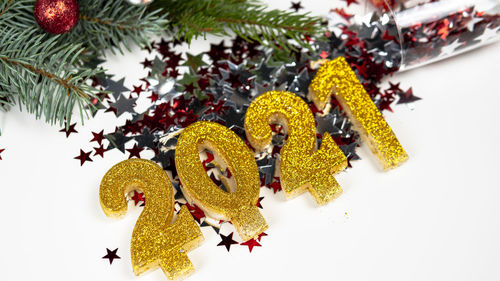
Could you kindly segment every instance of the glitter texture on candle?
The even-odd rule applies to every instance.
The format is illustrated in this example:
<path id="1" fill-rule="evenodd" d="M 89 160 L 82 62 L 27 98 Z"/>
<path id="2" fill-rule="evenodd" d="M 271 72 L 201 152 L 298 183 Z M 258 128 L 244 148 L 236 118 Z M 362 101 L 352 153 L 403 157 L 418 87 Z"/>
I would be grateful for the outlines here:
<path id="1" fill-rule="evenodd" d="M 309 87 L 309 96 L 319 109 L 323 109 L 333 94 L 336 99 L 341 105 L 349 117 L 355 128 L 360 134 L 364 142 L 368 144 L 370 148 L 377 158 L 384 170 L 395 168 L 408 160 L 408 156 L 399 142 L 395 135 L 370 97 L 363 87 L 345 59 L 341 56 L 333 60 L 325 62 L 319 69 Z"/>
<path id="2" fill-rule="evenodd" d="M 99 193 L 101 206 L 106 215 L 112 217 L 119 217 L 125 215 L 127 208 L 126 194 L 134 190 L 139 190 L 145 194 L 146 202 L 144 208 L 134 228 L 131 241 L 131 257 L 133 270 L 136 275 L 160 267 L 168 278 L 172 280 L 182 278 L 194 272 L 194 267 L 187 256 L 187 252 L 199 246 L 203 240 L 203 235 L 187 208 L 183 205 L 173 225 L 174 205 L 173 186 L 164 170 L 152 161 L 139 159 L 130 159 L 116 164 L 106 173 L 101 182 Z"/>
<path id="3" fill-rule="evenodd" d="M 251 151 L 241 139 L 234 132 L 222 125 L 213 122 L 201 121 L 193 124 L 184 129 L 178 140 L 175 156 L 175 161 L 183 192 L 187 199 L 197 205 L 209 216 L 215 219 L 227 220 L 232 222 L 241 238 L 245 241 L 255 238 L 269 227 L 257 208 L 260 189 L 260 179 L 257 164 Z M 208 150 L 212 152 L 215 158 L 215 162 L 224 170 L 228 167 L 236 184 L 231 185 L 227 179 L 221 176 L 221 180 L 231 191 L 227 192 L 217 186 L 206 173 L 200 160 L 199 151 Z"/>
<path id="4" fill-rule="evenodd" d="M 316 128 L 313 114 L 306 103 L 293 93 L 281 91 L 270 91 L 256 98 L 250 105 L 245 116 L 245 130 L 247 138 L 253 147 L 258 151 L 262 151 L 272 142 L 272 132 L 270 124 L 282 124 L 288 134 L 288 138 L 280 153 L 281 155 L 280 169 L 282 189 L 288 199 L 295 197 L 308 190 L 319 205 L 323 205 L 337 197 L 341 194 L 342 190 L 334 177 L 335 174 L 345 169 L 347 165 L 347 160 L 344 154 L 336 144 L 328 133 L 324 134 L 320 149 L 317 151 Z"/>

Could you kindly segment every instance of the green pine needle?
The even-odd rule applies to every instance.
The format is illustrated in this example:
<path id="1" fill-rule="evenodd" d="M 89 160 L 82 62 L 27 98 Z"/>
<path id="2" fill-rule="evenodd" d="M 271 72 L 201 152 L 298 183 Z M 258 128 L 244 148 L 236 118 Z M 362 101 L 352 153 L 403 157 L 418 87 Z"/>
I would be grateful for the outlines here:
<path id="1" fill-rule="evenodd" d="M 304 34 L 316 35 L 324 31 L 321 23 L 321 19 L 317 17 L 278 10 L 267 10 L 264 4 L 254 0 L 206 0 L 202 1 L 196 0 L 155 0 L 150 6 L 150 10 L 162 9 L 166 13 L 175 36 L 189 42 L 199 36 L 204 36 L 208 33 L 218 36 L 231 35 L 231 32 L 249 41 L 257 41 L 264 45 L 283 48 L 287 50 L 292 49 L 295 43 L 305 47 L 310 47 L 303 39 Z"/>

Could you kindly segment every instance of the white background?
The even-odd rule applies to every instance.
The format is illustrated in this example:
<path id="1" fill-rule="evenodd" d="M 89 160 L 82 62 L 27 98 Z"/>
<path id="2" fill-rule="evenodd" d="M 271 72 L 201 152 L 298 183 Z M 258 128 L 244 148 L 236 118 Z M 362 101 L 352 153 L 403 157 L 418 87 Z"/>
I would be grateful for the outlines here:
<path id="1" fill-rule="evenodd" d="M 286 202 L 282 193 L 274 194 L 263 187 L 263 215 L 270 226 L 261 244 L 250 253 L 245 246 L 233 245 L 229 254 L 224 247 L 216 247 L 221 238 L 210 228 L 202 228 L 205 238 L 204 244 L 188 254 L 197 271 L 188 280 L 347 280 L 500 280 L 500 186 L 498 177 L 500 156 L 498 107 L 500 103 L 498 76 L 500 72 L 500 45 L 496 44 L 450 59 L 393 76 L 392 81 L 401 81 L 403 89 L 412 86 L 415 94 L 424 99 L 416 103 L 414 111 L 405 106 L 394 106 L 394 113 L 386 114 L 387 120 L 410 156 L 410 161 L 395 170 L 383 173 L 366 147 L 357 150 L 362 159 L 353 163 L 353 168 L 336 177 L 345 191 L 341 197 L 325 207 L 316 207 L 310 195 L 304 195 Z M 79 149 L 90 150 L 91 131 L 112 131 L 118 124 L 111 113 L 100 113 L 67 139 L 58 127 L 51 127 L 16 109 L 0 116 L 0 126 L 4 134 L 0 137 L 0 148 L 7 148 L 1 155 L 0 170 L 1 199 L 0 204 L 0 280 L 167 280 L 160 269 L 140 277 L 133 276 L 130 260 L 129 246 L 132 229 L 141 209 L 133 207 L 123 220 L 113 220 L 104 216 L 98 201 L 98 189 L 101 178 L 112 165 L 129 157 L 115 150 L 84 164 L 72 158 L 79 154 Z M 136 50 L 123 56 L 109 56 L 106 65 L 118 78 L 124 76 L 129 87 L 145 74 L 140 63 L 146 53 Z M 323 15 L 331 8 L 346 4 L 338 1 L 307 1 L 301 3 L 316 15 Z M 100 259 L 106 254 L 106 248 L 118 249 L 119 258 L 110 266 L 107 260 Z M 289 8 L 289 1 L 273 1 L 272 7 Z M 208 42 L 196 42 L 191 49 L 204 51 Z"/>

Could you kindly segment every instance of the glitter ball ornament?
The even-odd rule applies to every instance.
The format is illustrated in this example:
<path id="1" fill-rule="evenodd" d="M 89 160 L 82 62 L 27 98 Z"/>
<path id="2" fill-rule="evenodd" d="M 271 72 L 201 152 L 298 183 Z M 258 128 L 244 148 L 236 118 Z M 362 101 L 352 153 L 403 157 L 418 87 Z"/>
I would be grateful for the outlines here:
<path id="1" fill-rule="evenodd" d="M 34 7 L 34 16 L 39 26 L 46 31 L 52 34 L 60 34 L 65 33 L 73 29 L 77 24 L 79 17 L 79 8 L 76 0 L 37 0 Z"/>

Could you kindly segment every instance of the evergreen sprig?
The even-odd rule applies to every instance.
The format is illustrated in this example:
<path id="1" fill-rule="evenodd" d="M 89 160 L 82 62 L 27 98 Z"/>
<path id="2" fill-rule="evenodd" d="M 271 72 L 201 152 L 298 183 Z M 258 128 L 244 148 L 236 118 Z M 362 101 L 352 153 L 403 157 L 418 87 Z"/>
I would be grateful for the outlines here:
<path id="1" fill-rule="evenodd" d="M 136 6 L 127 4 L 125 0 L 109 0 L 105 1 L 85 0 L 79 0 L 80 14 L 80 21 L 73 31 L 65 34 L 67 38 L 63 38 L 64 41 L 81 42 L 86 46 L 97 52 L 101 53 L 105 50 L 117 50 L 122 52 L 122 46 L 131 51 L 126 40 L 130 40 L 137 45 L 144 46 L 149 44 L 151 35 L 155 35 L 161 34 L 167 23 L 163 16 L 159 15 L 159 10 L 147 12 L 147 6 Z"/>
<path id="2" fill-rule="evenodd" d="M 303 40 L 303 34 L 315 35 L 322 32 L 321 19 L 304 14 L 300 14 L 279 10 L 266 10 L 265 5 L 258 1 L 252 0 L 206 0 L 202 1 L 196 0 L 155 0 L 149 7 L 153 10 L 160 8 L 166 13 L 175 36 L 182 38 L 188 42 L 199 36 L 204 36 L 208 33 L 218 36 L 230 35 L 231 31 L 241 37 L 250 41 L 255 40 L 264 45 L 273 46 L 277 45 L 286 49 L 293 47 L 293 41 L 305 47 L 309 47 L 308 43 Z"/>
<path id="3" fill-rule="evenodd" d="M 9 29 L 2 27 L 0 32 L 5 40 L 0 43 L 0 98 L 4 100 L 4 105 L 12 105 L 16 103 L 38 118 L 44 116 L 47 122 L 53 123 L 57 122 L 61 124 L 66 120 L 70 120 L 75 105 L 77 105 L 83 118 L 83 109 L 89 102 L 90 98 L 95 98 L 94 94 L 97 90 L 85 83 L 89 77 L 97 75 L 102 72 L 102 69 L 94 69 L 74 67 L 83 49 L 80 44 L 60 44 L 57 36 L 47 38 L 44 34 L 37 34 L 37 30 L 33 27 L 19 32 L 17 29 Z"/>
<path id="4" fill-rule="evenodd" d="M 62 35 L 51 35 L 39 28 L 33 15 L 33 11 L 35 0 L 0 0 L 0 110 L 8 110 L 14 103 L 34 114 L 38 118 L 43 118 L 50 123 L 70 124 L 73 109 L 77 108 L 83 121 L 87 109 L 90 105 L 91 99 L 95 98 L 99 89 L 89 86 L 89 78 L 103 73 L 103 69 L 97 66 L 97 57 L 107 50 L 122 52 L 123 47 L 129 50 L 128 39 L 139 45 L 148 45 L 149 36 L 162 33 L 167 21 L 156 12 L 147 12 L 145 7 L 134 6 L 123 0 L 98 1 L 94 0 L 79 0 L 80 20 L 74 30 Z"/>
<path id="5" fill-rule="evenodd" d="M 79 22 L 75 28 L 66 34 L 56 36 L 47 33 L 38 27 L 33 15 L 34 0 L 0 0 L 0 110 L 6 110 L 16 104 L 48 122 L 62 124 L 65 120 L 69 125 L 73 109 L 78 108 L 83 121 L 84 111 L 90 104 L 90 100 L 96 96 L 98 89 L 89 86 L 89 77 L 102 74 L 103 70 L 98 65 L 106 50 L 123 52 L 123 49 L 129 49 L 129 41 L 139 45 L 147 45 L 151 35 L 159 35 L 163 31 L 188 41 L 198 36 L 204 36 L 209 33 L 219 36 L 235 34 L 250 41 L 255 40 L 265 45 L 277 45 L 286 50 L 293 46 L 293 42 L 307 46 L 302 37 L 305 33 L 313 35 L 322 31 L 320 18 L 276 10 L 267 10 L 263 4 L 255 0 L 154 0 L 151 6 L 134 6 L 123 0 L 78 0 L 80 15 Z"/>

